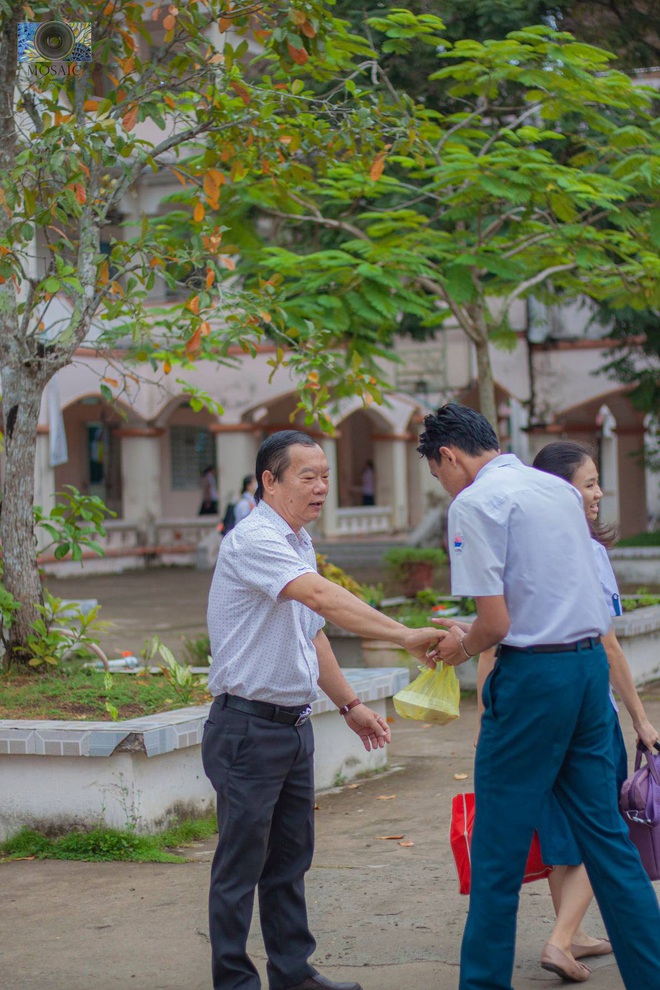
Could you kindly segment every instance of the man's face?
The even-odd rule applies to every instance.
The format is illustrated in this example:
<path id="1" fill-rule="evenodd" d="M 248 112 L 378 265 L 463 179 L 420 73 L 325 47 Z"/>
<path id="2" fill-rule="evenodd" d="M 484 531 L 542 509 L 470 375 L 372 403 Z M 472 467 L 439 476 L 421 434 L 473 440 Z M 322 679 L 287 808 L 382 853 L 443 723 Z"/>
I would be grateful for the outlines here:
<path id="1" fill-rule="evenodd" d="M 431 474 L 442 486 L 447 493 L 453 498 L 471 483 L 471 479 L 463 467 L 456 458 L 454 452 L 448 448 L 442 448 L 442 452 L 438 453 L 437 459 L 429 458 L 428 463 Z"/>
<path id="2" fill-rule="evenodd" d="M 319 517 L 329 489 L 329 470 L 325 454 L 320 446 L 313 447 L 294 443 L 289 449 L 290 463 L 279 481 L 273 481 L 264 487 L 266 500 L 289 524 L 295 532 Z"/>

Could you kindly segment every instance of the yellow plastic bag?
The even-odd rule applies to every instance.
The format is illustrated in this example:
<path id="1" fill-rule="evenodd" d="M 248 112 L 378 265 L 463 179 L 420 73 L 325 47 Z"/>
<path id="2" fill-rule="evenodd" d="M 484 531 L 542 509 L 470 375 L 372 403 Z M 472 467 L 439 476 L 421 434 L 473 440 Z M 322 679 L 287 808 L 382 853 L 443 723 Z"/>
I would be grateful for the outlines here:
<path id="1" fill-rule="evenodd" d="M 444 724 L 459 717 L 460 686 L 454 667 L 439 663 L 435 670 L 427 668 L 410 684 L 393 696 L 394 709 L 403 717 L 439 724 Z"/>

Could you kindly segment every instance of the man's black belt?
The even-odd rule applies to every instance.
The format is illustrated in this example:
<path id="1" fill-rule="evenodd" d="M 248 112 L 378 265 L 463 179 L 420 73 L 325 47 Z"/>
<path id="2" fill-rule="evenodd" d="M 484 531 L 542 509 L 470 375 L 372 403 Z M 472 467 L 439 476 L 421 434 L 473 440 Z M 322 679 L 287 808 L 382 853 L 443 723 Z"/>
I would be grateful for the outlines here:
<path id="1" fill-rule="evenodd" d="M 495 652 L 498 656 L 504 650 L 525 653 L 555 653 L 574 652 L 582 650 L 594 649 L 601 641 L 601 636 L 587 637 L 571 643 L 553 644 L 543 644 L 533 645 L 526 647 L 519 647 L 506 644 L 500 644 Z"/>
<path id="2" fill-rule="evenodd" d="M 301 707 L 297 706 L 292 707 L 276 705 L 259 701 L 246 699 L 228 694 L 221 694 L 214 699 L 219 706 L 249 714 L 275 722 L 296 726 L 303 724 L 312 715 L 312 709 L 309 705 Z"/>

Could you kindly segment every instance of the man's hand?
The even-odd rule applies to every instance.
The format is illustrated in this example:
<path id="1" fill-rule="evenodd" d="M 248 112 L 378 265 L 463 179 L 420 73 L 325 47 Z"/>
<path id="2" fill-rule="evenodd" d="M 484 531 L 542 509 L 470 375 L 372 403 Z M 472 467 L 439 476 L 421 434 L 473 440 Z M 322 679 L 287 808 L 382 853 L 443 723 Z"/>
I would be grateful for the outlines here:
<path id="1" fill-rule="evenodd" d="M 347 724 L 361 739 L 367 752 L 373 749 L 382 748 L 391 741 L 390 729 L 385 718 L 363 704 L 359 704 L 344 717 Z"/>
<path id="2" fill-rule="evenodd" d="M 418 629 L 409 629 L 406 634 L 403 647 L 407 652 L 426 663 L 430 666 L 435 666 L 434 663 L 428 664 L 428 660 L 433 657 L 433 650 L 438 642 L 447 634 L 431 627 L 425 627 Z"/>
<path id="3" fill-rule="evenodd" d="M 447 627 L 447 632 L 439 634 L 443 636 L 435 648 L 428 651 L 425 660 L 430 667 L 429 659 L 435 663 L 442 661 L 453 666 L 459 665 L 468 659 L 465 652 L 460 644 L 463 638 L 471 628 L 470 624 L 450 619 L 434 618 L 430 620 L 438 625 Z"/>

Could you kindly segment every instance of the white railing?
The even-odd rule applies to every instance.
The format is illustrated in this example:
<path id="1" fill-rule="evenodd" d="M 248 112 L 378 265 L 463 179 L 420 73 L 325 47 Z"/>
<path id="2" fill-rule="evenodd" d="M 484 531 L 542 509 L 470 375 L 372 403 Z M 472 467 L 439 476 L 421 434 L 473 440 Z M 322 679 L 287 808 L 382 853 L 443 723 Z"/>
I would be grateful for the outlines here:
<path id="1" fill-rule="evenodd" d="M 336 517 L 337 523 L 335 536 L 357 536 L 391 532 L 393 527 L 392 517 L 393 515 L 391 506 L 359 506 L 361 507 L 340 508 L 336 510 Z"/>
<path id="2" fill-rule="evenodd" d="M 181 545 L 196 546 L 208 537 L 217 533 L 218 519 L 215 517 L 199 517 L 193 519 L 185 518 L 159 519 L 155 524 L 156 544 L 162 546 L 174 546 Z"/>

